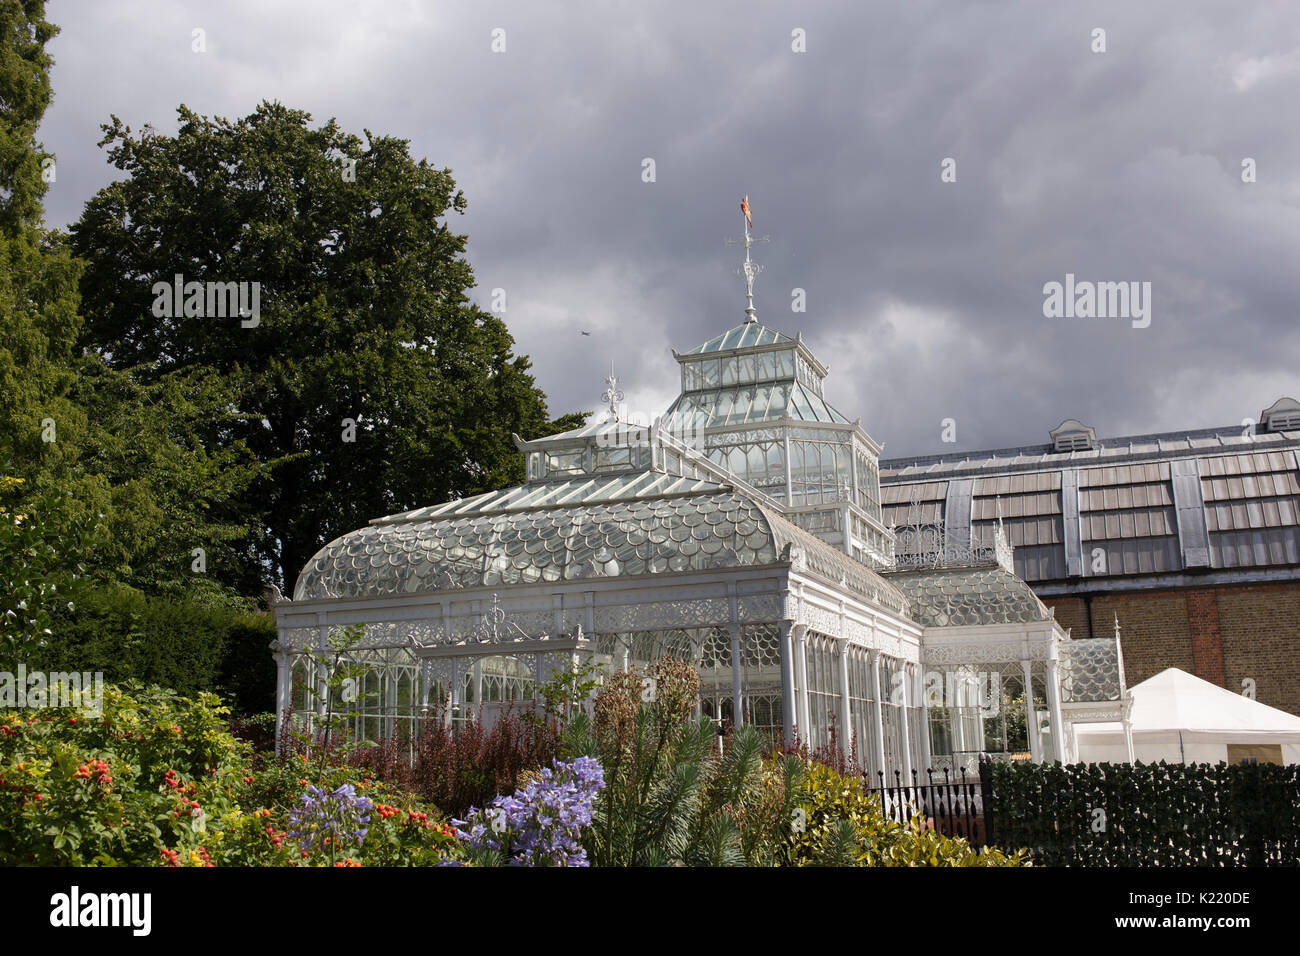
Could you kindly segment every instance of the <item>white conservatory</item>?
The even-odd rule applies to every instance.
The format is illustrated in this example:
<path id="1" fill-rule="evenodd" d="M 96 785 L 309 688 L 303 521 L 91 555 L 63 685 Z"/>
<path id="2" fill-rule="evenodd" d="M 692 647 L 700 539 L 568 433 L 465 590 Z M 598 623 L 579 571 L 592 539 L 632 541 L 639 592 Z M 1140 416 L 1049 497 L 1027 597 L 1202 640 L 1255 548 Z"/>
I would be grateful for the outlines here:
<path id="1" fill-rule="evenodd" d="M 278 713 L 308 722 L 323 711 L 322 668 L 333 632 L 364 625 L 364 638 L 347 655 L 367 668 L 348 705 L 355 733 L 373 738 L 397 733 L 421 718 L 458 722 L 528 706 L 551 673 L 590 660 L 610 670 L 644 666 L 666 654 L 692 660 L 701 677 L 701 708 L 724 724 L 751 724 L 775 738 L 824 746 L 835 726 L 840 744 L 873 774 L 971 767 L 982 753 L 998 759 L 1073 760 L 1076 724 L 1128 720 L 1119 637 L 1074 641 L 1012 569 L 1011 550 L 998 535 L 993 548 L 972 547 L 969 517 L 919 513 L 901 530 L 882 524 L 877 468 L 881 445 L 822 398 L 827 371 L 804 342 L 759 324 L 752 305 L 753 270 L 747 270 L 750 296 L 745 322 L 680 355 L 681 394 L 663 416 L 647 427 L 620 420 L 616 383 L 610 379 L 608 420 L 535 441 L 514 440 L 526 458 L 526 482 L 515 487 L 380 518 L 328 544 L 303 569 L 290 600 L 277 600 Z"/>

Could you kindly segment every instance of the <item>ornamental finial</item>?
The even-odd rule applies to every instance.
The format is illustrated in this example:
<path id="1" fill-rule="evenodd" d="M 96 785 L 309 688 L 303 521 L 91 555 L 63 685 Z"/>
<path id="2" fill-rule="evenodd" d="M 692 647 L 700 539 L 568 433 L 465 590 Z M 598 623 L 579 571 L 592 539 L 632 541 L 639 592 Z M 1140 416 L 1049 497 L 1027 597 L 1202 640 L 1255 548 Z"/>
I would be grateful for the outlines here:
<path id="1" fill-rule="evenodd" d="M 618 380 L 614 373 L 614 368 L 612 360 L 610 374 L 606 379 L 607 388 L 602 397 L 603 401 L 609 404 L 610 421 L 619 421 L 619 415 L 618 404 L 624 400 L 624 392 L 618 388 Z"/>
<path id="2" fill-rule="evenodd" d="M 752 225 L 752 212 L 747 195 L 742 200 L 740 205 L 744 223 L 744 238 L 740 240 L 725 240 L 728 245 L 742 244 L 745 250 L 745 259 L 741 268 L 736 272 L 745 279 L 747 305 L 745 311 L 745 323 L 757 323 L 756 312 L 753 301 L 753 290 L 754 280 L 764 267 L 752 261 L 750 255 L 750 248 L 754 243 L 770 241 L 770 236 L 752 237 L 750 232 Z"/>

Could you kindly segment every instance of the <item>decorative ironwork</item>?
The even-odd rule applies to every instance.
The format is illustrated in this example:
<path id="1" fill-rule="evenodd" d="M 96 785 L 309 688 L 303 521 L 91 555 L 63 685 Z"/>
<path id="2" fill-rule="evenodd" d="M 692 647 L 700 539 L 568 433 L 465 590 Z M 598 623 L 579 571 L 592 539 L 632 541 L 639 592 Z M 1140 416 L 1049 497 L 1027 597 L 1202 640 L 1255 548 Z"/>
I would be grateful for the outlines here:
<path id="1" fill-rule="evenodd" d="M 746 322 L 757 322 L 756 313 L 753 302 L 753 287 L 755 278 L 763 271 L 763 266 L 753 261 L 750 256 L 750 249 L 753 244 L 761 242 L 770 242 L 770 236 L 755 237 L 751 235 L 748 216 L 745 216 L 744 234 L 743 239 L 737 240 L 729 239 L 725 240 L 727 245 L 743 245 L 745 252 L 745 260 L 741 267 L 735 273 L 745 278 L 747 306 L 745 310 Z"/>
<path id="2" fill-rule="evenodd" d="M 1052 659 L 1052 641 L 1040 639 L 977 643 L 959 643 L 923 646 L 922 659 L 924 663 L 934 665 L 972 663 L 1001 663 L 1026 660 L 1035 661 Z"/>
<path id="3" fill-rule="evenodd" d="M 624 392 L 618 388 L 618 380 L 614 373 L 613 363 L 611 361 L 610 375 L 605 379 L 607 387 L 601 399 L 608 404 L 610 416 L 609 421 L 615 422 L 619 421 L 619 412 L 618 405 L 625 400 Z"/>
<path id="4" fill-rule="evenodd" d="M 895 540 L 894 565 L 899 568 L 943 568 L 997 565 L 1014 574 L 1013 548 L 1007 540 L 999 521 L 994 529 L 993 544 L 986 546 L 976 546 L 972 540 L 950 541 L 943 517 L 937 517 L 932 521 L 921 521 L 918 494 L 914 490 L 909 515 L 909 524 L 902 527 L 889 526 Z"/>
<path id="5" fill-rule="evenodd" d="M 501 606 L 497 596 L 494 592 L 489 609 L 483 614 L 478 625 L 464 636 L 462 643 L 471 644 L 502 644 L 529 640 L 533 637 L 517 625 L 506 620 L 507 616 L 506 611 Z"/>

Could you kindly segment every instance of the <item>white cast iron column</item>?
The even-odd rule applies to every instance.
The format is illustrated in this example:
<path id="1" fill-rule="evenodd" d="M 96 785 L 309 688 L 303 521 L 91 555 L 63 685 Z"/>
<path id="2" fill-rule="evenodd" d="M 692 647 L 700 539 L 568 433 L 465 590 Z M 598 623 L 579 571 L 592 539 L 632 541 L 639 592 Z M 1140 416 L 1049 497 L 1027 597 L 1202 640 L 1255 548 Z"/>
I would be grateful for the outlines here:
<path id="1" fill-rule="evenodd" d="M 797 712 L 798 716 L 797 727 L 800 736 L 805 744 L 811 744 L 810 710 L 808 696 L 807 669 L 807 644 L 806 639 L 807 629 L 806 625 L 796 625 L 793 632 L 793 645 L 795 652 L 795 669 L 797 684 Z"/>
<path id="2" fill-rule="evenodd" d="M 847 755 L 852 744 L 852 723 L 850 689 L 848 671 L 848 659 L 850 643 L 846 637 L 839 644 L 839 681 L 840 701 L 839 730 L 842 748 Z"/>
<path id="3" fill-rule="evenodd" d="M 1050 724 L 1052 733 L 1053 752 L 1053 759 L 1064 762 L 1066 758 L 1064 747 L 1063 730 L 1063 724 L 1058 683 L 1058 668 L 1057 661 L 1053 659 L 1045 660 L 1046 682 L 1046 690 L 1048 699 Z"/>
<path id="4" fill-rule="evenodd" d="M 729 625 L 732 668 L 733 713 L 733 723 L 736 728 L 740 727 L 743 723 L 742 676 L 742 666 L 740 642 L 740 625 L 734 623 Z"/>
<path id="5" fill-rule="evenodd" d="M 1028 659 L 1021 662 L 1024 676 L 1027 726 L 1032 763 L 1043 763 L 1042 747 L 1033 693 L 1032 674 L 1032 664 Z"/>
<path id="6" fill-rule="evenodd" d="M 795 730 L 795 684 L 793 664 L 793 623 L 784 620 L 780 625 L 780 640 L 779 644 L 782 687 L 782 709 L 784 738 L 787 745 L 793 745 Z"/>

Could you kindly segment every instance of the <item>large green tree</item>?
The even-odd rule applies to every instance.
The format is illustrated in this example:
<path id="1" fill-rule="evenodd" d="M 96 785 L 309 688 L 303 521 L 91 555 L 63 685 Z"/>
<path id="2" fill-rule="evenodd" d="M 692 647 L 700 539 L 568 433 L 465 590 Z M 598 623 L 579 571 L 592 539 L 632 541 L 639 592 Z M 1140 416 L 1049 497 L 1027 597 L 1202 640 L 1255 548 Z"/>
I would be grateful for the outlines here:
<path id="1" fill-rule="evenodd" d="M 61 233 L 44 228 L 42 200 L 57 176 L 52 157 L 36 139 L 38 125 L 51 100 L 47 43 L 58 33 L 39 0 L 0 0 L 0 479 L 7 475 L 5 501 L 11 515 L 40 517 L 51 571 L 78 565 L 100 580 L 158 592 L 226 601 L 232 589 L 256 594 L 260 575 L 250 559 L 257 522 L 247 520 L 240 500 L 257 470 L 236 440 L 210 450 L 201 440 L 217 424 L 237 419 L 238 389 L 213 374 L 178 372 L 141 382 L 77 347 L 82 325 L 78 284 L 83 268 Z M 87 548 L 87 537 L 61 533 L 60 528 L 101 525 L 104 532 Z M 33 588 L 48 575 L 30 573 Z"/>
<path id="2" fill-rule="evenodd" d="M 77 285 L 81 267 L 58 237 L 42 227 L 42 199 L 48 188 L 52 158 L 35 138 L 39 123 L 52 98 L 49 76 L 51 60 L 44 47 L 59 31 L 45 19 L 43 0 L 0 0 L 0 466 L 21 458 L 33 461 L 44 454 L 40 422 L 48 418 L 69 418 L 73 411 L 58 397 L 72 380 L 67 365 L 72 357 L 79 328 Z"/>
<path id="3" fill-rule="evenodd" d="M 341 130 L 334 120 L 315 128 L 308 113 L 265 102 L 239 121 L 202 117 L 180 106 L 178 133 L 170 137 L 147 127 L 135 134 L 115 117 L 104 128 L 110 162 L 126 175 L 93 197 L 72 232 L 75 249 L 89 262 L 81 282 L 86 327 L 83 341 L 116 368 L 129 368 L 145 381 L 181 370 L 210 369 L 241 388 L 243 420 L 228 421 L 205 437 L 210 446 L 244 440 L 263 466 L 263 477 L 245 500 L 266 527 L 258 553 L 290 586 L 306 560 L 324 542 L 379 515 L 502 486 L 521 477 L 521 463 L 508 435 L 535 437 L 558 427 L 503 322 L 469 303 L 474 274 L 464 256 L 466 237 L 451 230 L 446 219 L 467 206 L 449 171 L 411 157 L 407 141 L 366 132 L 364 140 Z M 184 289 L 181 303 L 159 287 L 190 283 L 248 283 L 244 314 Z M 259 284 L 255 315 L 251 283 Z"/>

